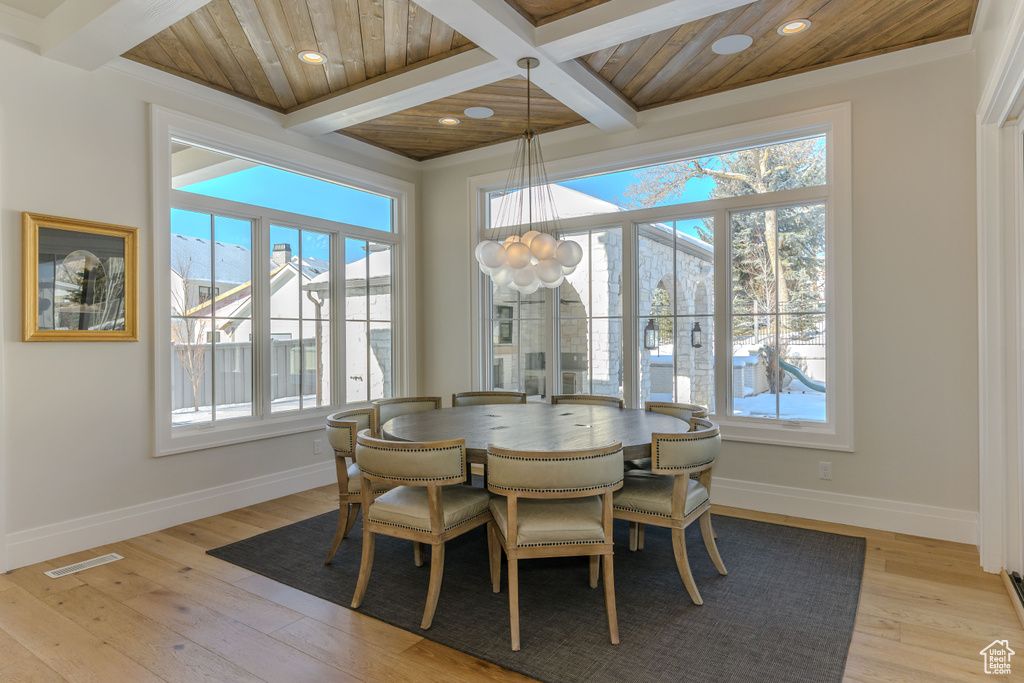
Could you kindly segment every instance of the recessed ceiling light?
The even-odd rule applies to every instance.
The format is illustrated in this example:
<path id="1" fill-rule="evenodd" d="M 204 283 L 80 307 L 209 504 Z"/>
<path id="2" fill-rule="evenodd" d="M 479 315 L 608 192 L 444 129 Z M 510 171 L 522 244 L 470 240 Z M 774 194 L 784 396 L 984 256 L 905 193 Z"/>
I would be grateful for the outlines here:
<path id="1" fill-rule="evenodd" d="M 750 36 L 743 34 L 734 34 L 718 39 L 713 43 L 711 48 L 713 52 L 722 55 L 734 54 L 746 49 L 752 45 L 753 40 Z"/>
<path id="2" fill-rule="evenodd" d="M 459 119 L 452 117 L 444 117 L 439 119 L 439 123 L 444 125 L 451 126 L 457 125 L 461 122 Z"/>
<path id="3" fill-rule="evenodd" d="M 484 119 L 493 116 L 494 112 L 492 109 L 485 107 L 470 107 L 465 110 L 464 113 L 467 117 L 477 119 Z"/>
<path id="4" fill-rule="evenodd" d="M 310 64 L 321 64 L 326 61 L 326 57 L 321 53 L 310 50 L 299 52 L 298 56 L 300 60 Z"/>
<path id="5" fill-rule="evenodd" d="M 806 30 L 811 26 L 811 22 L 806 19 L 797 19 L 784 23 L 778 27 L 777 32 L 782 35 L 794 35 L 802 32 Z"/>

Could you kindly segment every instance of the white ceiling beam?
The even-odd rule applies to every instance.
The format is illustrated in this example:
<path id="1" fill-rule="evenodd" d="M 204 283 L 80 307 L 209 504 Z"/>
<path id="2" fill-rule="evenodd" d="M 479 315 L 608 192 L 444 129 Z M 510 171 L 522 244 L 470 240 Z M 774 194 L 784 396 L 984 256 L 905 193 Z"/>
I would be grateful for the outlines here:
<path id="1" fill-rule="evenodd" d="M 92 71 L 100 67 L 207 4 L 209 0 L 69 0 L 58 7 L 44 20 L 40 48 L 43 56 Z"/>
<path id="2" fill-rule="evenodd" d="M 612 132 L 637 128 L 637 113 L 634 107 L 605 82 L 574 62 L 561 62 L 537 47 L 535 27 L 503 0 L 417 0 L 417 4 L 503 62 L 514 64 L 520 57 L 537 56 L 542 64 L 530 74 L 533 82 L 546 92 L 604 131 Z"/>
<path id="3" fill-rule="evenodd" d="M 611 0 L 604 3 L 564 18 L 536 28 L 536 42 L 539 48 L 557 61 L 565 61 L 688 23 L 745 5 L 751 4 L 754 0 Z"/>
<path id="4" fill-rule="evenodd" d="M 26 45 L 37 47 L 41 39 L 42 31 L 42 20 L 25 12 L 5 5 L 0 5 L 0 35 L 6 36 Z"/>
<path id="5" fill-rule="evenodd" d="M 308 135 L 315 136 L 341 129 L 417 106 L 498 81 L 516 74 L 519 70 L 506 62 L 497 60 L 482 49 L 478 48 L 353 89 L 290 113 L 284 117 L 284 127 Z"/>

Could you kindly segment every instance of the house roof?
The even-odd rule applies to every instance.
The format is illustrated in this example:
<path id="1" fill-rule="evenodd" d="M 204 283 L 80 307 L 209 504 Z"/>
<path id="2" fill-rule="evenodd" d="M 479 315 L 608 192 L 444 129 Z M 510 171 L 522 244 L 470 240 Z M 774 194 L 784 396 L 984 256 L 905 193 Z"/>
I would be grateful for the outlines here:
<path id="1" fill-rule="evenodd" d="M 211 263 L 211 240 L 177 234 L 171 234 L 171 269 L 184 279 L 191 281 L 212 280 Z M 214 249 L 216 258 L 216 282 L 237 285 L 248 282 L 251 278 L 251 253 L 249 249 L 239 245 L 217 242 Z"/>

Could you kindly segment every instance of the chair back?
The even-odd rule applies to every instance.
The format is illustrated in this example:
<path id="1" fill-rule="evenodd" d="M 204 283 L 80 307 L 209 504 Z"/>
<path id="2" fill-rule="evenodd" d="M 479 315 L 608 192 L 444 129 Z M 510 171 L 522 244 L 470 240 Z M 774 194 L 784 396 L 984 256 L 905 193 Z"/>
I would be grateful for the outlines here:
<path id="1" fill-rule="evenodd" d="M 580 394 L 571 394 L 567 395 L 552 395 L 551 400 L 551 404 L 576 404 L 597 405 L 620 408 L 624 408 L 624 402 L 621 398 L 596 395 Z"/>
<path id="2" fill-rule="evenodd" d="M 404 397 L 400 398 L 382 399 L 372 402 L 377 412 L 376 417 L 378 430 L 382 429 L 384 424 L 395 417 L 406 414 L 441 408 L 441 397 Z"/>
<path id="3" fill-rule="evenodd" d="M 708 414 L 708 410 L 701 406 L 693 404 L 666 402 L 658 402 L 648 401 L 645 405 L 645 411 L 669 415 L 676 418 L 684 421 L 690 424 L 690 428 L 693 429 L 693 418 L 707 418 Z"/>
<path id="4" fill-rule="evenodd" d="M 677 474 L 708 469 L 720 452 L 721 438 L 718 424 L 702 418 L 693 418 L 694 431 L 676 434 L 660 433 L 652 434 L 652 458 L 651 471 L 660 474 Z"/>
<path id="5" fill-rule="evenodd" d="M 526 394 L 523 392 L 501 391 L 476 391 L 474 392 L 467 392 L 453 393 L 452 398 L 452 407 L 458 407 L 476 405 L 505 404 L 526 404 Z"/>
<path id="6" fill-rule="evenodd" d="M 376 434 L 377 428 L 375 418 L 375 412 L 373 408 L 365 408 L 337 412 L 328 416 L 326 429 L 328 440 L 336 454 L 350 455 L 354 453 L 357 433 L 362 430 L 367 429 Z"/>
<path id="7" fill-rule="evenodd" d="M 504 495 L 512 493 L 520 497 L 529 498 L 558 497 L 563 498 L 591 496 L 600 493 L 602 489 L 615 489 L 621 486 L 623 479 L 623 452 L 621 442 L 605 447 L 586 450 L 560 451 L 521 451 L 489 445 L 487 456 L 487 482 L 489 490 Z"/>
<path id="8" fill-rule="evenodd" d="M 433 484 L 455 484 L 466 481 L 466 456 L 464 439 L 427 442 L 415 442 L 384 440 L 374 437 L 365 429 L 357 435 L 356 450 L 356 460 L 364 477 L 395 485 L 426 486 Z"/>

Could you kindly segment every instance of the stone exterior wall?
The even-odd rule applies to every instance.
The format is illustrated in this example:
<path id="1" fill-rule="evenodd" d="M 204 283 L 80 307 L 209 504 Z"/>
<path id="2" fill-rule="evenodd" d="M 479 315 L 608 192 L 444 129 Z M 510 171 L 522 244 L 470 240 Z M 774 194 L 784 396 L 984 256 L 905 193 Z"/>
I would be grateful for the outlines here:
<path id="1" fill-rule="evenodd" d="M 550 390 L 539 393 L 591 393 L 615 396 L 622 394 L 624 353 L 623 344 L 623 323 L 622 292 L 623 263 L 622 234 L 617 230 L 605 230 L 572 237 L 584 246 L 585 258 L 557 293 L 559 297 L 561 373 Z M 674 361 L 669 363 L 668 388 L 664 391 L 651 389 L 651 352 L 641 346 L 641 380 L 643 401 L 652 393 L 672 395 L 675 384 L 675 400 L 709 405 L 713 399 L 714 383 L 713 370 L 712 317 L 713 258 L 709 247 L 693 240 L 674 247 L 671 233 L 663 226 L 652 226 L 644 233 L 653 236 L 640 248 L 640 330 L 651 313 L 654 293 L 659 286 L 673 292 L 673 259 L 679 295 L 675 313 Z M 536 353 L 543 353 L 547 343 L 545 322 L 526 323 L 533 332 L 523 335 L 523 349 L 516 334 L 510 344 L 500 344 L 495 328 L 501 320 L 491 316 L 495 388 L 530 392 L 544 380 L 544 367 L 537 367 Z M 529 308 L 522 311 L 514 291 L 499 289 L 494 298 L 494 305 L 511 306 L 511 320 L 520 325 L 521 312 L 528 317 L 545 308 L 536 302 L 537 294 L 526 298 Z M 699 320 L 705 340 L 701 348 L 691 347 L 692 322 Z M 527 386 L 520 386 L 520 364 L 528 363 L 523 372 Z"/>

